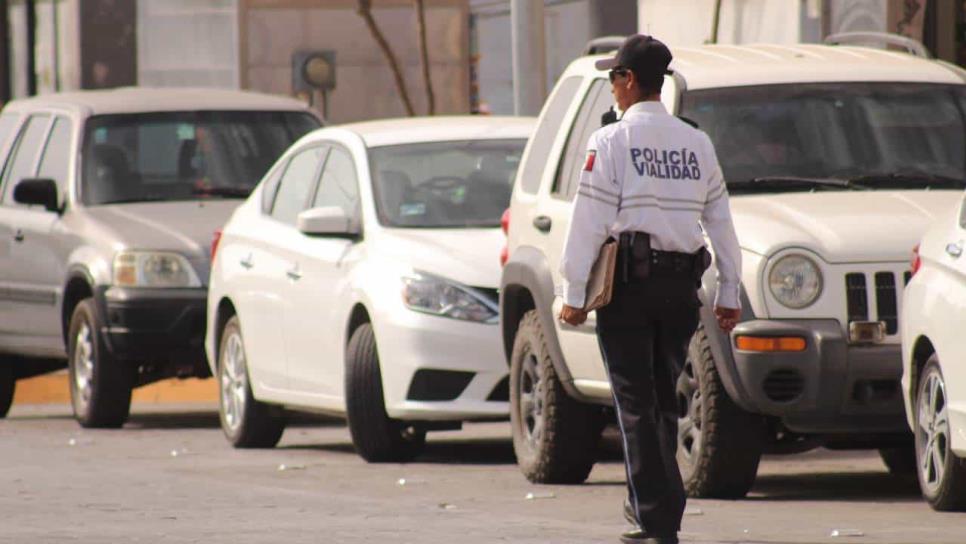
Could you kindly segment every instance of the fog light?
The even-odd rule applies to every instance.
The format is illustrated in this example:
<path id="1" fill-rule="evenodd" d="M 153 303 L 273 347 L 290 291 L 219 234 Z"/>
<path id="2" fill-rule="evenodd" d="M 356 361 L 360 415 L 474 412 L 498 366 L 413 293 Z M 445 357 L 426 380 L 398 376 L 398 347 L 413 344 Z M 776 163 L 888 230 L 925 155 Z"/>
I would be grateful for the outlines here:
<path id="1" fill-rule="evenodd" d="M 744 336 L 737 336 L 735 340 L 737 349 L 745 351 L 764 352 L 798 352 L 805 351 L 807 344 L 805 339 L 801 337 L 766 337 Z"/>
<path id="2" fill-rule="evenodd" d="M 886 326 L 885 322 L 881 321 L 872 322 L 868 321 L 855 321 L 849 323 L 849 338 L 851 343 L 862 343 L 869 344 L 880 343 L 885 339 L 886 333 Z"/>

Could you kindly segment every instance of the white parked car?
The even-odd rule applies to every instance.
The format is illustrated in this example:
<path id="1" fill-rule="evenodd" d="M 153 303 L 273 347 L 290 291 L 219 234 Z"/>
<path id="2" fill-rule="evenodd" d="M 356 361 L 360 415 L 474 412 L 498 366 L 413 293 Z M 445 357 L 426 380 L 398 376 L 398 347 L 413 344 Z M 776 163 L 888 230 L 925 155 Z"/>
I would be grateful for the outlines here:
<path id="1" fill-rule="evenodd" d="M 966 201 L 938 218 L 917 248 L 913 261 L 913 276 L 907 287 L 903 301 L 902 316 L 903 373 L 902 382 L 908 422 L 915 435 L 918 475 L 923 496 L 936 510 L 966 510 L 966 364 L 966 262 L 963 253 L 966 242 Z"/>
<path id="2" fill-rule="evenodd" d="M 675 74 L 665 79 L 662 100 L 668 111 L 696 122 L 713 140 L 731 196 L 731 207 L 742 252 L 742 318 L 732 335 L 722 334 L 711 311 L 716 281 L 713 267 L 703 278 L 701 324 L 691 343 L 688 361 L 677 385 L 680 408 L 678 461 L 691 496 L 741 497 L 753 486 L 762 453 L 795 453 L 817 447 L 878 449 L 891 472 L 913 472 L 913 445 L 903 413 L 898 307 L 908 268 L 908 252 L 936 216 L 950 207 L 966 184 L 966 72 L 950 64 L 895 51 L 849 46 L 760 44 L 673 48 Z M 559 261 L 588 139 L 613 103 L 607 74 L 594 69 L 595 57 L 585 57 L 568 66 L 545 105 L 520 167 L 510 209 L 507 260 L 500 287 L 503 341 L 511 373 L 511 418 L 517 459 L 527 477 L 536 482 L 580 482 L 589 474 L 596 457 L 587 444 L 596 443 L 602 427 L 601 408 L 613 402 L 596 337 L 594 314 L 579 328 L 559 323 Z"/>
<path id="3" fill-rule="evenodd" d="M 207 352 L 213 373 L 220 379 L 222 427 L 235 447 L 274 447 L 285 425 L 280 406 L 346 415 L 357 451 L 368 461 L 406 460 L 421 451 L 427 430 L 454 429 L 464 420 L 507 418 L 508 377 L 500 346 L 498 318 L 499 255 L 503 240 L 499 221 L 510 200 L 515 171 L 535 120 L 527 118 L 446 117 L 361 123 L 315 131 L 295 144 L 274 166 L 217 237 L 209 290 Z"/>

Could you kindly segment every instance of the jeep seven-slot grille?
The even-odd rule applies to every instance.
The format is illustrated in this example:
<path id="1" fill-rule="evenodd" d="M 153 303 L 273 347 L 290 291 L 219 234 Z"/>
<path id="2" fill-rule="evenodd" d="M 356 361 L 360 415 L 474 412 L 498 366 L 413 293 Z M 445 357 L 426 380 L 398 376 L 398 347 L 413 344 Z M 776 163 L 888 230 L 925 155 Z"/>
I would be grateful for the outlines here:
<path id="1" fill-rule="evenodd" d="M 876 307 L 878 314 L 874 319 L 885 323 L 887 335 L 895 335 L 898 331 L 898 301 L 899 291 L 896 281 L 896 275 L 892 272 L 885 271 L 874 273 Z M 845 275 L 846 283 L 847 314 L 849 322 L 870 320 L 870 312 L 866 273 L 850 273 Z M 908 283 L 908 278 L 903 276 L 904 283 Z"/>

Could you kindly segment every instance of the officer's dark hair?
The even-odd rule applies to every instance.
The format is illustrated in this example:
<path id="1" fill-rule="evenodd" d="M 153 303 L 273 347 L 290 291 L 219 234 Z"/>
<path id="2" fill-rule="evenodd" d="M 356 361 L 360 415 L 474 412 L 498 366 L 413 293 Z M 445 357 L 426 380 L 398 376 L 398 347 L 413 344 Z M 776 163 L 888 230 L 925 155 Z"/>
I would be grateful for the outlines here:
<path id="1" fill-rule="evenodd" d="M 645 74 L 638 70 L 632 70 L 635 76 L 635 78 L 645 95 L 660 94 L 663 87 L 664 79 L 664 75 Z"/>

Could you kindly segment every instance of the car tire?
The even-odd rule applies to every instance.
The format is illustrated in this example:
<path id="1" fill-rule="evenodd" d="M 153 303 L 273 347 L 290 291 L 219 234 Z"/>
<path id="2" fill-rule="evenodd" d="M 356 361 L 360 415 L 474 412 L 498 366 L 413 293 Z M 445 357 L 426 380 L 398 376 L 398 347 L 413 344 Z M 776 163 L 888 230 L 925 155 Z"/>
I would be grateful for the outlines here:
<path id="1" fill-rule="evenodd" d="M 279 441 L 285 429 L 285 421 L 280 409 L 258 401 L 254 398 L 250 383 L 246 353 L 239 320 L 237 316 L 232 316 L 225 324 L 222 330 L 218 356 L 219 412 L 222 430 L 230 444 L 236 448 L 273 448 Z"/>
<path id="2" fill-rule="evenodd" d="M 727 394 L 717 370 L 706 331 L 700 325 L 690 342 L 686 364 L 676 384 L 680 408 L 677 458 L 686 490 L 690 497 L 732 499 L 744 497 L 751 488 L 755 480 L 764 444 L 765 424 L 763 417 L 745 411 L 738 407 Z"/>
<path id="3" fill-rule="evenodd" d="M 923 496 L 933 509 L 941 511 L 966 511 L 966 459 L 958 458 L 951 449 L 951 426 L 949 420 L 945 383 L 937 355 L 933 355 L 925 366 L 916 389 L 915 408 L 915 447 L 917 463 L 917 472 Z"/>
<path id="4" fill-rule="evenodd" d="M 891 475 L 900 476 L 911 476 L 917 472 L 916 451 L 913 446 L 902 447 L 882 448 L 878 450 L 881 458 Z"/>
<path id="5" fill-rule="evenodd" d="M 16 386 L 16 377 L 12 365 L 4 361 L 0 360 L 0 419 L 5 418 L 12 404 Z"/>
<path id="6" fill-rule="evenodd" d="M 355 449 L 362 458 L 371 463 L 412 461 L 425 447 L 426 432 L 404 422 L 390 418 L 386 412 L 379 359 L 375 337 L 371 324 L 365 323 L 355 329 L 348 344 L 346 358 L 345 391 L 348 425 Z"/>
<path id="7" fill-rule="evenodd" d="M 536 311 L 532 309 L 523 316 L 514 341 L 510 365 L 510 414 L 514 449 L 519 467 L 529 482 L 544 484 L 577 484 L 585 481 L 596 462 L 597 447 L 605 422 L 602 411 L 597 407 L 581 403 L 571 398 L 564 389 L 554 369 L 543 329 Z"/>
<path id="8" fill-rule="evenodd" d="M 110 352 L 101 334 L 101 323 L 93 299 L 88 298 L 79 302 L 73 311 L 68 330 L 68 368 L 72 406 L 75 418 L 83 428 L 117 428 L 122 426 L 129 416 L 132 391 L 136 376 L 137 368 L 127 362 L 116 359 Z"/>

